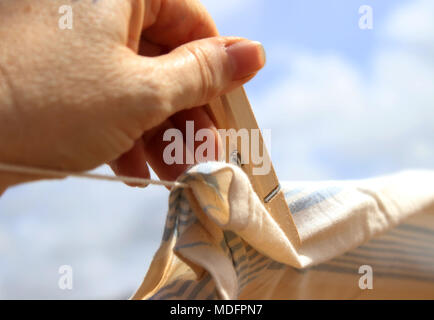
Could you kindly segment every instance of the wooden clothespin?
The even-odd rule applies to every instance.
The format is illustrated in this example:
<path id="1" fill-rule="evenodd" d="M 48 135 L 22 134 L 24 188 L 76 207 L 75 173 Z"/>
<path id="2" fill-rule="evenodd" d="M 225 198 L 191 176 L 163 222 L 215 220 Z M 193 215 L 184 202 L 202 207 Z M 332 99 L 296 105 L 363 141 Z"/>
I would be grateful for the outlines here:
<path id="1" fill-rule="evenodd" d="M 243 153 L 236 137 L 229 139 L 232 143 L 227 146 L 227 141 L 222 141 L 225 145 L 226 161 L 229 163 L 237 162 L 249 178 L 255 191 L 268 211 L 284 231 L 288 232 L 294 236 L 294 240 L 298 243 L 298 235 L 291 214 L 272 164 L 271 159 L 264 144 L 264 141 L 253 112 L 243 87 L 241 87 L 229 93 L 212 101 L 207 105 L 207 111 L 219 130 L 225 128 L 228 135 L 235 134 L 241 129 L 247 129 L 249 136 L 249 140 L 252 141 L 251 133 L 252 129 L 256 129 L 259 134 L 259 146 L 253 146 L 264 152 L 262 156 L 264 162 L 268 161 L 270 168 L 267 174 L 263 175 L 254 174 L 254 164 L 251 158 L 251 152 Z M 234 129 L 232 133 L 227 129 Z M 228 140 L 225 136 L 221 138 Z M 241 159 L 242 156 L 248 158 Z"/>

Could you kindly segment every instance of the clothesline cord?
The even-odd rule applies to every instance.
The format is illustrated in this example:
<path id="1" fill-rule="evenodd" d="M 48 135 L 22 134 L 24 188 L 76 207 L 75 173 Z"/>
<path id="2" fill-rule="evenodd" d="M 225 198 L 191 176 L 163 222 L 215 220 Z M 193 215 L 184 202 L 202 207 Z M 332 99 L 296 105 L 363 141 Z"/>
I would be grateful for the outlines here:
<path id="1" fill-rule="evenodd" d="M 114 176 L 110 175 L 96 174 L 85 172 L 80 173 L 67 171 L 62 171 L 24 166 L 8 164 L 4 163 L 0 163 L 0 171 L 18 173 L 32 175 L 37 175 L 54 177 L 61 178 L 70 177 L 74 177 L 95 180 L 99 180 L 129 183 L 138 185 L 142 186 L 153 185 L 157 185 L 169 187 L 188 187 L 188 185 L 184 183 L 173 181 L 158 180 L 123 176 Z"/>

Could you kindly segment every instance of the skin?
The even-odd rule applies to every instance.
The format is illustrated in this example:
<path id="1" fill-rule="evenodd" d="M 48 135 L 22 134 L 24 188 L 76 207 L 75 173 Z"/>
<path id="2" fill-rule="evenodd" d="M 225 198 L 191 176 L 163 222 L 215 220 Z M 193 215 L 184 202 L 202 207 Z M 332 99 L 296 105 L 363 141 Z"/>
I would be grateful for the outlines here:
<path id="1" fill-rule="evenodd" d="M 166 165 L 162 160 L 162 154 L 167 142 L 163 142 L 162 135 L 168 128 L 185 128 L 185 120 L 195 120 L 195 129 L 209 128 L 217 133 L 214 125 L 202 106 L 211 100 L 247 82 L 264 66 L 265 56 L 261 44 L 237 37 L 219 37 L 213 20 L 198 0 L 70 0 L 0 0 L 0 118 L 0 162 L 60 170 L 86 171 L 108 162 L 116 174 L 149 178 L 149 164 L 161 179 L 174 180 L 186 169 L 187 165 Z M 43 177 L 0 172 L 0 193 L 10 186 L 20 183 L 47 178 Z M 59 7 L 67 3 L 72 6 L 74 15 L 73 30 L 62 30 L 58 27 Z"/>

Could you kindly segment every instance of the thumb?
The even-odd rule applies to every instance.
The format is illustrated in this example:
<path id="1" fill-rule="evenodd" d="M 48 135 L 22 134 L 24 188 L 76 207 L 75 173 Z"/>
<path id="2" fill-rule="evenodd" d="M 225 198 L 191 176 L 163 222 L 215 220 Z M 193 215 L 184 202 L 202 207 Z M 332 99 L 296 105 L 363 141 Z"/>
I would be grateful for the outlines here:
<path id="1" fill-rule="evenodd" d="M 152 80 L 155 91 L 160 97 L 159 101 L 164 101 L 164 109 L 167 117 L 181 110 L 206 104 L 211 100 L 240 86 L 255 76 L 265 63 L 265 51 L 260 43 L 241 38 L 229 37 L 213 37 L 188 43 L 177 48 L 168 54 L 153 58 L 136 56 L 136 59 L 141 59 L 140 66 L 135 68 L 136 73 L 147 72 L 143 70 L 152 70 Z M 146 94 L 146 90 L 142 90 L 150 83 L 142 83 L 137 87 L 142 88 L 137 94 L 141 95 Z M 150 77 L 138 77 L 148 82 Z"/>
<path id="2" fill-rule="evenodd" d="M 187 108 L 204 105 L 214 98 L 232 90 L 250 80 L 265 64 L 265 52 L 261 43 L 239 38 L 231 38 L 215 37 L 191 42 L 176 49 L 169 54 L 155 59 L 160 68 L 162 78 L 169 83 L 168 95 L 175 112 Z"/>

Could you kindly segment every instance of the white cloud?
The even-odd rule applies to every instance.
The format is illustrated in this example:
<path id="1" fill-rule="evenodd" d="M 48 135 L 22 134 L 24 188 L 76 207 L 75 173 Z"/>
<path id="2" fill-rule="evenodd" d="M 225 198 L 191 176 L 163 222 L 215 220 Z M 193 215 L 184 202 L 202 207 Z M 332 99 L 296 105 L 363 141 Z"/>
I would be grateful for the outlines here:
<path id="1" fill-rule="evenodd" d="M 434 56 L 426 54 L 425 48 L 432 43 L 433 37 L 426 36 L 425 25 L 434 21 L 434 10 L 426 10 L 433 5 L 425 0 L 411 3 L 409 10 L 402 8 L 391 15 L 380 34 L 383 45 L 375 52 L 371 70 L 359 70 L 351 63 L 337 54 L 313 55 L 308 52 L 280 47 L 269 49 L 273 60 L 288 74 L 254 102 L 257 116 L 264 128 L 273 128 L 272 135 L 273 147 L 272 152 L 273 160 L 281 179 L 323 179 L 352 178 L 385 173 L 411 167 L 434 168 Z M 417 20 L 420 14 L 424 20 L 411 31 L 411 21 Z M 407 32 L 408 42 L 396 37 L 404 28 Z M 411 47 L 412 34 L 424 33 Z M 405 12 L 410 12 L 410 17 L 405 16 Z"/>
<path id="2" fill-rule="evenodd" d="M 433 37 L 434 39 L 434 21 L 433 17 L 434 7 L 434 2 L 430 0 L 421 0 L 417 1 L 413 1 L 404 6 L 400 7 L 391 15 L 384 28 L 384 33 L 392 39 L 403 43 L 415 45 L 421 45 L 424 47 L 434 48 Z"/>

